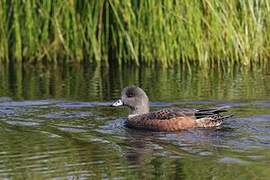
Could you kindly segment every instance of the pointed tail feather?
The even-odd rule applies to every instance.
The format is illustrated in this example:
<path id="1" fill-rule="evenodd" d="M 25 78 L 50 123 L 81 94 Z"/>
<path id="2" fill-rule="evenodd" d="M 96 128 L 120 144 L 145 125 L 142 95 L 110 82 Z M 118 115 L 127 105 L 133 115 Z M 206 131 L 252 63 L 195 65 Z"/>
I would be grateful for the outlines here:
<path id="1" fill-rule="evenodd" d="M 230 107 L 226 106 L 222 106 L 224 107 L 210 108 L 201 108 L 196 110 L 199 110 L 195 113 L 201 114 L 208 113 L 206 114 L 212 113 L 213 114 L 217 114 L 223 112 L 227 112 L 227 109 Z"/>

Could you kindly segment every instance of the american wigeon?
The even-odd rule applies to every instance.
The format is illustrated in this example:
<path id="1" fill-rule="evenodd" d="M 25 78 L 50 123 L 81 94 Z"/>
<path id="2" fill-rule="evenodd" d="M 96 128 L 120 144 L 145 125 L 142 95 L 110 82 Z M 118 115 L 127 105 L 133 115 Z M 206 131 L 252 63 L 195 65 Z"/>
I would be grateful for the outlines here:
<path id="1" fill-rule="evenodd" d="M 120 106 L 127 106 L 129 109 L 129 114 L 126 123 L 126 127 L 158 131 L 177 131 L 190 128 L 203 127 L 216 127 L 221 125 L 224 119 L 231 117 L 231 115 L 224 116 L 219 113 L 227 111 L 223 108 L 199 109 L 182 109 L 178 108 L 170 109 L 164 109 L 156 111 L 149 112 L 149 101 L 148 97 L 144 91 L 140 88 L 136 86 L 128 86 L 122 90 L 121 94 L 121 98 L 111 105 L 115 107 Z"/>

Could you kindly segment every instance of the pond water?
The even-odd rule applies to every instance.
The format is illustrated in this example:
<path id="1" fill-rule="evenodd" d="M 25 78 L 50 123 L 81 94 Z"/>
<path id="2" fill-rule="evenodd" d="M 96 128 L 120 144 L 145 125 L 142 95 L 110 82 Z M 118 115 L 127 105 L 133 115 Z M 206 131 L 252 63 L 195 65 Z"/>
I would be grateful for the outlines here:
<path id="1" fill-rule="evenodd" d="M 124 179 L 269 179 L 270 173 L 270 68 L 255 68 L 247 70 L 239 68 L 218 70 L 214 68 L 208 69 L 177 67 L 168 69 L 124 67 L 112 68 L 91 65 L 85 66 L 78 65 L 58 67 L 39 66 L 37 67 L 7 64 L 0 67 L 0 179 Z M 109 106 L 120 94 L 122 88 L 132 83 L 141 86 L 150 97 L 152 110 L 171 107 L 204 107 L 229 106 L 234 117 L 227 119 L 222 127 L 213 129 L 192 129 L 185 131 L 172 133 L 140 131 L 126 128 L 123 124 L 128 112 L 126 108 L 113 108 Z"/>

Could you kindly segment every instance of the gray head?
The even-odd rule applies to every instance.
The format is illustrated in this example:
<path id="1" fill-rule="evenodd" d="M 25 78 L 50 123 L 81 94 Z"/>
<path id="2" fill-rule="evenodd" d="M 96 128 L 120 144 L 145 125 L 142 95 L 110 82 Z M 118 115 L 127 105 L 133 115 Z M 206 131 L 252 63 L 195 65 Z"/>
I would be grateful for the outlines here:
<path id="1" fill-rule="evenodd" d="M 121 99 L 117 100 L 116 102 L 111 105 L 114 106 L 125 106 L 129 107 L 130 111 L 129 112 L 129 117 L 141 114 L 148 113 L 149 111 L 149 100 L 145 92 L 140 88 L 136 86 L 129 86 L 125 88 L 124 88 L 121 93 Z"/>

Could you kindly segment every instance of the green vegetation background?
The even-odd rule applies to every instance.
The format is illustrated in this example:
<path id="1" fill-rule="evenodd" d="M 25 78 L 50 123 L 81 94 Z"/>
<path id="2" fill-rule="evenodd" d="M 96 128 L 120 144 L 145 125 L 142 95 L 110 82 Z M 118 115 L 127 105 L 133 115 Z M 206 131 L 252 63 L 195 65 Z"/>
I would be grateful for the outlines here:
<path id="1" fill-rule="evenodd" d="M 266 62 L 270 55 L 270 0 L 237 0 L 233 1 L 229 0 L 220 1 L 216 0 L 145 0 L 141 1 L 133 0 L 93 0 L 89 1 L 69 0 L 48 0 L 44 1 L 32 0 L 0 0 L 0 61 L 8 61 L 12 59 L 18 61 L 43 61 L 54 62 L 62 60 L 66 61 L 79 62 L 83 60 L 107 63 L 115 62 L 122 63 L 129 63 L 138 65 L 143 63 L 150 64 L 161 64 L 165 66 L 181 62 L 187 64 L 194 62 L 201 64 L 218 63 L 234 64 L 239 63 L 248 65 L 252 62 Z"/>

